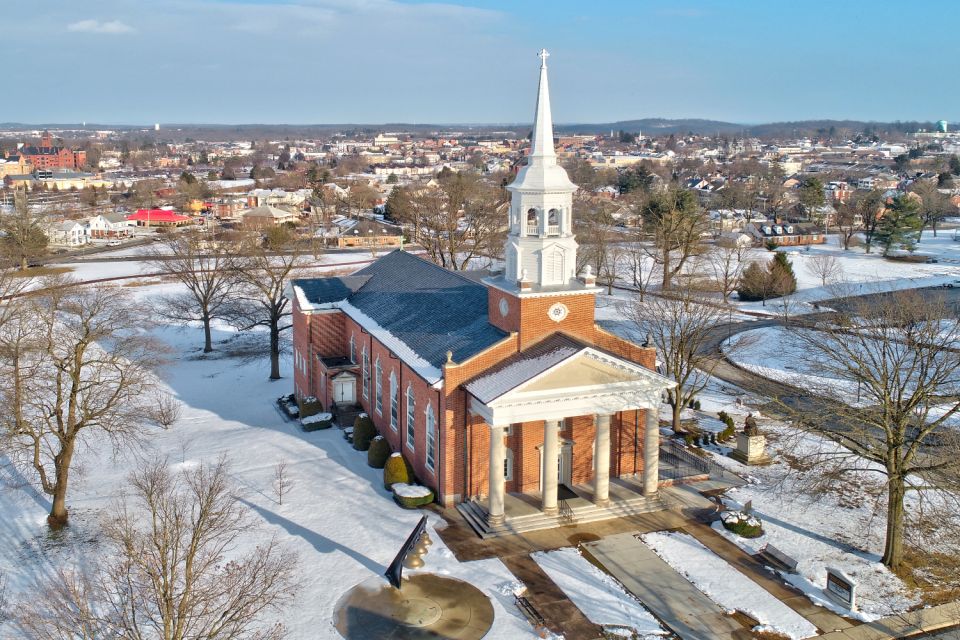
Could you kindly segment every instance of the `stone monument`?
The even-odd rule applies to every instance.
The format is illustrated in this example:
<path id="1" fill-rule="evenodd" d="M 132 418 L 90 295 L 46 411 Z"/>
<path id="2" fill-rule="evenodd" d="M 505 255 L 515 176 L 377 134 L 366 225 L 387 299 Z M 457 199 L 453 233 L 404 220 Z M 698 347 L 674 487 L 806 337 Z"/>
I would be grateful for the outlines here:
<path id="1" fill-rule="evenodd" d="M 765 452 L 766 439 L 759 429 L 755 419 L 752 414 L 748 414 L 745 420 L 743 431 L 738 433 L 736 439 L 736 449 L 729 454 L 736 460 L 749 465 L 763 465 L 771 463 L 772 459 Z"/>

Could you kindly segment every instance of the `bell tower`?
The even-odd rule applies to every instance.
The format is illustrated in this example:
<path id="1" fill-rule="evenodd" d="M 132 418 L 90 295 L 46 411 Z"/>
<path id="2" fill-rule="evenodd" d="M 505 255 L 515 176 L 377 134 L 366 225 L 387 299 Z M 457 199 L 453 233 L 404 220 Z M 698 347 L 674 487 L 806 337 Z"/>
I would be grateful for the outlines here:
<path id="1" fill-rule="evenodd" d="M 578 278 L 576 272 L 578 246 L 573 233 L 572 197 L 578 188 L 570 180 L 564 168 L 558 164 L 553 141 L 553 129 L 547 70 L 548 51 L 539 51 L 540 65 L 539 84 L 530 151 L 516 178 L 507 188 L 511 194 L 508 235 L 504 247 L 504 275 L 485 281 L 490 287 L 490 322 L 505 330 L 520 332 L 522 344 L 555 329 L 565 329 L 569 332 L 592 335 L 595 286 L 595 278 L 588 268 Z"/>
<path id="2" fill-rule="evenodd" d="M 520 170 L 515 181 L 506 188 L 511 192 L 510 226 L 504 254 L 506 265 L 504 280 L 516 282 L 521 289 L 561 288 L 569 285 L 575 276 L 577 242 L 574 238 L 572 224 L 572 196 L 577 188 L 569 179 L 566 172 L 557 162 L 553 141 L 553 131 L 547 72 L 547 50 L 541 50 L 539 56 L 541 60 L 538 95 L 530 150 L 525 164 Z"/>

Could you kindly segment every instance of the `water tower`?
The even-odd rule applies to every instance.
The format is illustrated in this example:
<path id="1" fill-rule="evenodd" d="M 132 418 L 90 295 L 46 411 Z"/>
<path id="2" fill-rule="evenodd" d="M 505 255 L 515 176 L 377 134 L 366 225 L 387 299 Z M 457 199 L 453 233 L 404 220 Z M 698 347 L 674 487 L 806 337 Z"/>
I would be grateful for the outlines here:
<path id="1" fill-rule="evenodd" d="M 947 133 L 948 129 L 948 122 L 945 120 L 941 120 L 937 122 L 937 131 L 941 133 Z"/>

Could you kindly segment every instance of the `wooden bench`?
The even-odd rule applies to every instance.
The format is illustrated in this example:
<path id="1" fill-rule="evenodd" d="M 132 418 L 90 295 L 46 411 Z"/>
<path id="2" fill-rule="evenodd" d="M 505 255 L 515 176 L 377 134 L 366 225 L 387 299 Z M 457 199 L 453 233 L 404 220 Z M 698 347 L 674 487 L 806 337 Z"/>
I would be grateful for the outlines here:
<path id="1" fill-rule="evenodd" d="M 771 544 L 767 544 L 760 549 L 756 555 L 760 560 L 775 567 L 773 568 L 792 573 L 797 573 L 797 569 L 798 561 L 778 549 Z"/>

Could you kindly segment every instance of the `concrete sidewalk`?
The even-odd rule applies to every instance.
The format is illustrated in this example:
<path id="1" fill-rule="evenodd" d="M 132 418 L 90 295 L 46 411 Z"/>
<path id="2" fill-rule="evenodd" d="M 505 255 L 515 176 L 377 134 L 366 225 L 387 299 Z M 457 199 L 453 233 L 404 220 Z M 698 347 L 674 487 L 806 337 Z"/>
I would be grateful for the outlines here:
<path id="1" fill-rule="evenodd" d="M 926 637 L 920 634 L 930 634 L 939 638 L 960 637 L 960 631 L 946 631 L 944 635 L 938 635 L 933 632 L 950 628 L 960 624 L 960 602 L 955 602 L 914 611 L 820 636 L 821 640 L 890 640 L 915 636 Z"/>
<path id="2" fill-rule="evenodd" d="M 744 628 L 681 575 L 672 568 L 630 532 L 613 535 L 598 541 L 584 543 L 582 548 L 632 593 L 657 617 L 676 634 L 685 640 L 720 640 L 737 638 Z"/>

